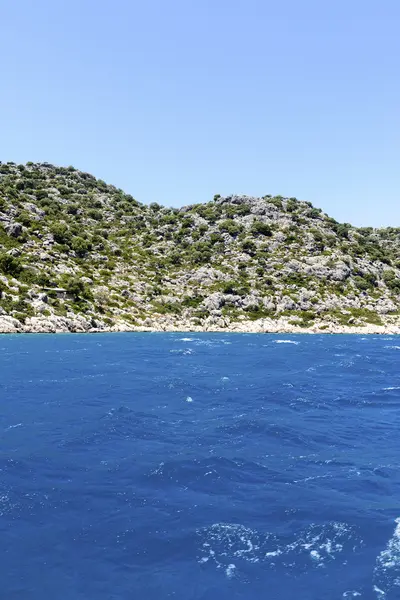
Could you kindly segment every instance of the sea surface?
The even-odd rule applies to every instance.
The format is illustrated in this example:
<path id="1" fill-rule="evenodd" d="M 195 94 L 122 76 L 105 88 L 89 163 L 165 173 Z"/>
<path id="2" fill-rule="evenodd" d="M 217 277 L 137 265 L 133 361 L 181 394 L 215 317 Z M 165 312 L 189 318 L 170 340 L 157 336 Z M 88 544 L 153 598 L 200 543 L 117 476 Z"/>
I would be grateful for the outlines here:
<path id="1" fill-rule="evenodd" d="M 400 337 L 313 335 L 171 334 L 137 334 L 0 336 L 0 598 L 6 600 L 259 600 L 400 599 Z"/>

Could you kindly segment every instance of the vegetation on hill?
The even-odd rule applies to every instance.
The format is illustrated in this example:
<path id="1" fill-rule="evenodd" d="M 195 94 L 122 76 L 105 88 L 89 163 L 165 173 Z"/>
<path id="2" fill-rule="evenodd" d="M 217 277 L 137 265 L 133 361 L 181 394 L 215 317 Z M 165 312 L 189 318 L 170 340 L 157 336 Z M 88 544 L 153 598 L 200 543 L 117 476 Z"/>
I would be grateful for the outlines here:
<path id="1" fill-rule="evenodd" d="M 235 321 L 285 317 L 289 323 L 305 326 L 318 322 L 352 325 L 367 323 L 397 322 L 400 305 L 400 228 L 357 228 L 337 222 L 309 203 L 279 196 L 258 198 L 242 196 L 216 197 L 208 203 L 191 205 L 179 209 L 163 207 L 156 203 L 143 205 L 121 190 L 72 167 L 62 168 L 47 163 L 19 165 L 0 162 L 0 314 L 14 317 L 22 323 L 35 316 L 82 318 L 93 327 L 100 328 L 118 323 L 141 326 L 155 323 L 228 326 Z"/>

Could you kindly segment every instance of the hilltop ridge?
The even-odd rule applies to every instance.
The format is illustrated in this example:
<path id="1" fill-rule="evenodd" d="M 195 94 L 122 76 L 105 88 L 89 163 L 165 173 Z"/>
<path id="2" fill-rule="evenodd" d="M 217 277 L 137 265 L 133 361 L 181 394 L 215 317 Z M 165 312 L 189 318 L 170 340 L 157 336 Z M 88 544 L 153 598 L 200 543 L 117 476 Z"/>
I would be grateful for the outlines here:
<path id="1" fill-rule="evenodd" d="M 282 197 L 216 196 L 210 202 L 169 209 L 156 203 L 143 205 L 121 190 L 72 167 L 63 168 L 46 163 L 20 165 L 0 162 L 0 331 L 192 330 L 283 331 L 400 331 L 400 228 L 358 228 L 338 222 L 308 202 Z"/>

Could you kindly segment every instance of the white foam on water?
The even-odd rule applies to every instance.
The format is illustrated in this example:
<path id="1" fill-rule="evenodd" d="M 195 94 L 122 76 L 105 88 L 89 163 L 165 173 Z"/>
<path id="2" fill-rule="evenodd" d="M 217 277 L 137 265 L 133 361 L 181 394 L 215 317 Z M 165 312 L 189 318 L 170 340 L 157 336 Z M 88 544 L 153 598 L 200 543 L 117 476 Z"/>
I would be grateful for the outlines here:
<path id="1" fill-rule="evenodd" d="M 354 361 L 350 359 L 348 359 L 340 361 L 336 364 L 338 364 L 338 366 L 348 368 L 353 366 L 354 365 Z"/>
<path id="2" fill-rule="evenodd" d="M 342 596 L 344 598 L 356 597 L 360 597 L 361 595 L 361 593 L 357 591 L 351 590 L 347 591 L 345 591 Z"/>
<path id="3" fill-rule="evenodd" d="M 164 462 L 161 462 L 158 467 L 151 472 L 150 475 L 162 475 L 163 473 L 163 468 L 165 464 Z"/>
<path id="4" fill-rule="evenodd" d="M 18 506 L 17 504 L 13 504 L 10 498 L 7 493 L 6 494 L 0 495 L 0 517 L 7 514 L 11 513 Z"/>
<path id="5" fill-rule="evenodd" d="M 232 563 L 228 565 L 225 571 L 226 575 L 228 578 L 232 578 L 235 574 L 235 572 L 236 566 Z"/>
<path id="6" fill-rule="evenodd" d="M 212 339 L 206 339 L 194 338 L 193 341 L 197 347 L 198 346 L 217 347 L 222 344 L 230 343 L 231 342 L 226 342 L 218 338 Z"/>
<path id="7" fill-rule="evenodd" d="M 376 562 L 376 566 L 374 570 L 374 582 L 375 580 L 374 589 L 378 598 L 383 598 L 386 596 L 387 592 L 400 587 L 400 517 L 395 519 L 396 526 L 392 537 L 388 542 L 386 548 L 378 555 Z M 400 597 L 400 588 L 396 594 Z"/>
<path id="8" fill-rule="evenodd" d="M 265 555 L 266 558 L 275 557 L 276 557 L 282 554 L 282 550 L 276 550 L 274 551 L 266 552 Z"/>
<path id="9" fill-rule="evenodd" d="M 186 348 L 188 349 L 173 349 L 169 350 L 169 353 L 173 353 L 181 355 L 187 355 L 195 353 L 193 352 L 195 351 L 190 348 Z"/>
<path id="10" fill-rule="evenodd" d="M 344 523 L 340 523 L 334 522 L 325 527 L 323 526 L 312 526 L 303 533 L 293 542 L 282 548 L 282 553 L 288 555 L 294 553 L 300 556 L 307 552 L 311 560 L 317 567 L 322 567 L 326 561 L 335 559 L 337 554 L 343 551 L 344 544 L 351 536 L 351 529 Z"/>
<path id="11" fill-rule="evenodd" d="M 4 505 L 9 504 L 10 500 L 9 496 L 6 494 L 2 494 L 4 495 L 0 495 L 0 504 Z"/>
<path id="12" fill-rule="evenodd" d="M 389 349 L 400 350 L 400 346 L 396 345 L 391 345 L 389 346 L 384 346 L 385 349 Z"/>
<path id="13" fill-rule="evenodd" d="M 11 425 L 10 426 L 5 429 L 8 430 L 16 428 L 23 426 L 23 423 L 17 423 L 19 424 Z"/>
<path id="14" fill-rule="evenodd" d="M 382 389 L 385 391 L 396 390 L 400 390 L 400 386 L 390 386 L 392 387 L 386 387 Z"/>
<path id="15" fill-rule="evenodd" d="M 331 478 L 333 476 L 330 474 L 323 474 L 325 475 L 311 476 L 301 479 L 297 480 L 293 480 L 292 484 L 293 483 L 301 483 L 319 479 L 327 478 Z M 290 484 L 290 482 L 287 483 Z"/>
<path id="16" fill-rule="evenodd" d="M 212 561 L 217 567 L 226 569 L 230 567 L 232 558 L 241 559 L 247 562 L 255 563 L 259 562 L 260 548 L 260 544 L 259 537 L 257 532 L 240 524 L 224 523 L 217 523 L 204 530 L 199 530 L 198 533 L 204 540 L 201 546 L 201 552 L 206 555 L 199 558 L 201 563 Z"/>
<path id="17" fill-rule="evenodd" d="M 393 536 L 389 541 L 385 550 L 380 553 L 377 560 L 378 565 L 384 569 L 396 567 L 400 567 L 400 518 L 395 519 L 396 527 Z"/>
<path id="18" fill-rule="evenodd" d="M 326 563 L 336 559 L 346 546 L 347 551 L 355 552 L 357 547 L 363 542 L 354 535 L 353 529 L 345 523 L 331 522 L 324 525 L 312 525 L 308 528 L 296 534 L 294 541 L 281 540 L 274 534 L 268 532 L 264 534 L 246 527 L 240 524 L 224 523 L 217 523 L 208 528 L 196 531 L 203 541 L 200 550 L 199 563 L 211 562 L 219 569 L 227 569 L 235 559 L 236 566 L 238 560 L 253 563 L 262 563 L 273 569 L 278 567 L 290 570 L 297 568 L 306 568 L 306 565 L 316 568 L 324 567 Z"/>
<path id="19" fill-rule="evenodd" d="M 292 340 L 274 340 L 274 343 L 279 344 L 288 344 L 299 345 L 300 343 L 300 342 Z"/>
<path id="20" fill-rule="evenodd" d="M 193 398 L 189 396 L 186 397 L 186 402 L 191 403 L 193 402 Z"/>
<path id="21" fill-rule="evenodd" d="M 195 341 L 195 339 L 194 338 L 184 337 L 185 338 L 180 338 L 179 341 L 190 342 Z"/>

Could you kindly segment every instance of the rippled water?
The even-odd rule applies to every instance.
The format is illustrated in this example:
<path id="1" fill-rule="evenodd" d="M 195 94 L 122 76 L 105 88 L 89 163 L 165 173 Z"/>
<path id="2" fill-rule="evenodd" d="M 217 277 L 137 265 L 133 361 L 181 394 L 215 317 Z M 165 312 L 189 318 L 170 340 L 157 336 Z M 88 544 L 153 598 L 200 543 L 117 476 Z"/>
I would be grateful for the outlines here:
<path id="1" fill-rule="evenodd" d="M 394 337 L 237 335 L 213 334 L 108 334 L 104 335 L 0 336 L 1 447 L 0 456 L 0 552 L 1 597 L 10 600 L 109 600 L 158 599 L 195 600 L 254 599 L 279 600 L 400 599 L 400 341 Z"/>

